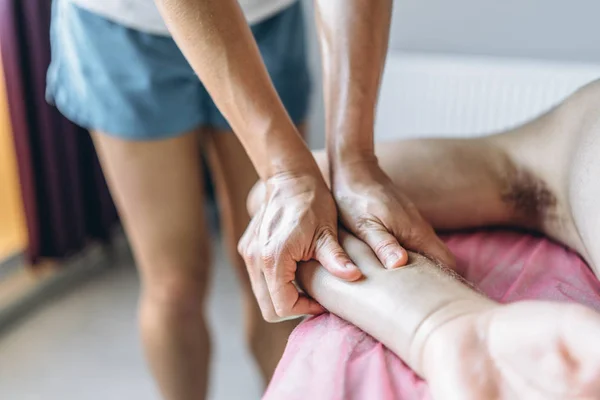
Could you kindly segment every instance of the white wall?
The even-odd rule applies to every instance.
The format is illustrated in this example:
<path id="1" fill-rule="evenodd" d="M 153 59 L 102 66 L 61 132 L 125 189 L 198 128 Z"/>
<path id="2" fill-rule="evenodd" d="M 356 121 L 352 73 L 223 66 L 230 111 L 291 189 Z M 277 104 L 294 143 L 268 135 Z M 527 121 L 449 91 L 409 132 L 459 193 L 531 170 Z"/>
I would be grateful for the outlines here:
<path id="1" fill-rule="evenodd" d="M 546 111 L 557 104 L 580 87 L 600 77 L 600 67 L 599 63 L 583 63 L 530 60 L 468 55 L 440 55 L 393 52 L 389 55 L 381 91 L 375 130 L 376 140 L 381 141 L 403 138 L 432 137 L 473 137 L 500 131 L 519 125 Z"/>
<path id="2" fill-rule="evenodd" d="M 391 48 L 395 50 L 406 50 L 473 54 L 484 55 L 582 61 L 600 61 L 600 1 L 596 0 L 396 0 L 394 4 L 394 11 L 391 38 Z"/>

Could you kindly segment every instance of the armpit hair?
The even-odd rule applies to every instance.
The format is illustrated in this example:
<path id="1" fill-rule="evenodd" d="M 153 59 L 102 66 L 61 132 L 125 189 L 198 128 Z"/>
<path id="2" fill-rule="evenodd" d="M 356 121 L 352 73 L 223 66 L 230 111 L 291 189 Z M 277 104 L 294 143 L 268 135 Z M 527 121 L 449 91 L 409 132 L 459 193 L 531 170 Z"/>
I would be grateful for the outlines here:
<path id="1" fill-rule="evenodd" d="M 513 168 L 511 172 L 507 175 L 504 189 L 500 195 L 503 202 L 509 205 L 512 210 L 517 221 L 525 227 L 535 229 L 540 229 L 542 225 L 556 207 L 557 199 L 542 179 L 534 175 L 532 172 L 522 169 Z"/>

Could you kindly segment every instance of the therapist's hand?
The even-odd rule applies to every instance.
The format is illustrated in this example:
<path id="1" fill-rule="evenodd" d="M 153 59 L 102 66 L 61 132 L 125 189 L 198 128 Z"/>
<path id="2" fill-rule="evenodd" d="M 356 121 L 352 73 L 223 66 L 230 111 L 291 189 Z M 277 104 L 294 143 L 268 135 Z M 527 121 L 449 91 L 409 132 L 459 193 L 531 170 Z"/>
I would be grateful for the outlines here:
<path id="1" fill-rule="evenodd" d="M 318 303 L 299 292 L 294 282 L 298 262 L 314 259 L 318 261 L 331 273 L 339 278 L 350 281 L 358 280 L 362 275 L 338 242 L 338 216 L 334 200 L 319 171 L 315 164 L 314 170 L 300 173 L 280 173 L 266 180 L 265 185 L 266 191 L 264 201 L 239 242 L 238 249 L 247 266 L 253 290 L 265 319 L 270 322 L 306 314 L 318 314 L 324 310 Z"/>
<path id="2" fill-rule="evenodd" d="M 449 267 L 454 267 L 454 257 L 443 242 L 439 239 L 431 226 L 421 216 L 414 204 L 397 188 L 386 174 L 381 170 L 375 157 L 372 158 L 339 164 L 332 172 L 332 187 L 342 223 L 351 232 L 370 246 L 381 262 L 387 269 L 401 267 L 407 263 L 408 257 L 405 248 L 422 254 Z"/>

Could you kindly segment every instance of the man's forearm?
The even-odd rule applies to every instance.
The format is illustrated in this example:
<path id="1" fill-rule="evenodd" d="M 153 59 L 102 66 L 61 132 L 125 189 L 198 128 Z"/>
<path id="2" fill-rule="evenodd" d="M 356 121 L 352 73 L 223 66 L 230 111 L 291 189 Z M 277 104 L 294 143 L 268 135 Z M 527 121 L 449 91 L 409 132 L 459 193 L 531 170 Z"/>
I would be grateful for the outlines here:
<path id="1" fill-rule="evenodd" d="M 176 42 L 243 144 L 259 174 L 264 179 L 281 172 L 312 167 L 314 163 L 308 149 L 297 132 L 274 88 L 263 63 L 257 46 L 242 12 L 236 0 L 155 0 Z"/>
<path id="2" fill-rule="evenodd" d="M 385 270 L 373 253 L 364 243 L 349 235 L 341 235 L 343 247 L 363 272 L 364 279 L 358 282 L 347 283 L 337 279 L 313 262 L 299 266 L 297 277 L 299 283 L 308 293 L 330 311 L 354 324 L 380 341 L 393 351 L 418 373 L 423 375 L 422 354 L 425 343 L 432 332 L 448 321 L 468 313 L 491 308 L 494 302 L 480 295 L 463 283 L 451 271 L 442 269 L 424 257 L 413 255 L 407 266 L 394 270 Z"/>
<path id="3" fill-rule="evenodd" d="M 326 103 L 326 125 L 328 154 L 334 170 L 338 162 L 351 161 L 355 158 L 372 157 L 374 153 L 373 144 L 373 131 L 377 98 L 387 51 L 392 5 L 392 0 L 316 0 L 316 16 L 323 62 L 325 105 Z"/>

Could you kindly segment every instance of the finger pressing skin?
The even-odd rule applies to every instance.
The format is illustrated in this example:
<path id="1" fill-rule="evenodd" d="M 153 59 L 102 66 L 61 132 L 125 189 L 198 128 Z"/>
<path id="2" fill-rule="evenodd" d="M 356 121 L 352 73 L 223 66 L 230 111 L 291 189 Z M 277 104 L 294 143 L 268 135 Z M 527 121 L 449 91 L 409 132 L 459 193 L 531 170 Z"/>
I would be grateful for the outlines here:
<path id="1" fill-rule="evenodd" d="M 317 240 L 314 258 L 321 263 L 324 268 L 336 277 L 349 281 L 354 281 L 361 278 L 362 274 L 357 266 L 352 261 L 345 251 L 341 246 L 338 241 L 337 235 L 326 230 Z"/>
<path id="2" fill-rule="evenodd" d="M 408 254 L 404 248 L 399 243 L 395 236 L 390 233 L 383 225 L 377 224 L 373 224 L 367 229 L 363 229 L 357 233 L 357 236 L 367 244 L 372 249 L 386 269 L 392 269 L 404 266 L 408 261 Z"/>
<path id="3" fill-rule="evenodd" d="M 315 315 L 325 312 L 324 308 L 314 300 L 299 292 L 292 280 L 285 278 L 284 274 L 278 273 L 278 270 L 285 271 L 296 271 L 296 265 L 284 265 L 289 262 L 296 263 L 288 260 L 286 263 L 280 263 L 273 269 L 269 269 L 265 270 L 265 279 L 274 309 L 278 317 L 282 318 L 286 318 L 304 315 Z"/>

